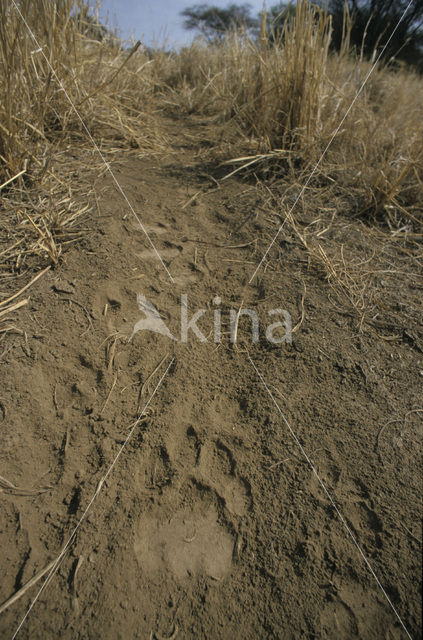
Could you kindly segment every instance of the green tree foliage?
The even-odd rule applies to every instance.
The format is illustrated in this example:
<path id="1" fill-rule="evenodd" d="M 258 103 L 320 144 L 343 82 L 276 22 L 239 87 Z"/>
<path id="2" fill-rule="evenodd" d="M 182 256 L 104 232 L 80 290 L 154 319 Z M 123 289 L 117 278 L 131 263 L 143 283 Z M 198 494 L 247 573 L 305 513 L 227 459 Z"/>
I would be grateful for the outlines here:
<path id="1" fill-rule="evenodd" d="M 343 36 L 346 11 L 351 20 L 350 44 L 369 58 L 384 47 L 396 26 L 398 26 L 386 49 L 383 56 L 386 61 L 392 58 L 403 61 L 418 68 L 423 72 L 423 0 L 412 0 L 404 16 L 409 0 L 316 0 L 322 8 L 327 8 L 332 15 L 332 47 L 339 51 Z M 240 28 L 248 29 L 253 35 L 258 36 L 262 17 L 262 12 L 256 17 L 251 16 L 251 7 L 247 4 L 231 4 L 224 8 L 203 4 L 198 4 L 184 10 L 181 15 L 185 18 L 184 28 L 195 30 L 209 41 L 221 40 L 229 30 Z M 266 30 L 270 41 L 277 41 L 282 35 L 284 24 L 295 16 L 295 3 L 278 2 L 266 11 Z"/>
<path id="2" fill-rule="evenodd" d="M 396 58 L 423 69 L 423 0 L 413 0 L 405 15 L 403 15 L 410 0 L 329 0 L 329 10 L 333 18 L 333 30 L 332 43 L 334 48 L 339 49 L 341 44 L 343 29 L 344 10 L 346 5 L 352 21 L 352 26 L 350 38 L 351 44 L 363 52 L 365 56 L 371 57 L 375 50 L 381 50 L 389 38 L 396 25 L 398 26 L 384 53 L 384 59 Z"/>
<path id="3" fill-rule="evenodd" d="M 198 4 L 184 10 L 181 14 L 185 19 L 184 23 L 184 27 L 189 30 L 197 30 L 207 41 L 215 41 L 223 38 L 228 31 L 239 28 L 244 29 L 256 29 L 258 24 L 257 18 L 251 17 L 251 9 L 249 4 L 230 4 L 225 8 L 221 8 L 204 4 Z"/>

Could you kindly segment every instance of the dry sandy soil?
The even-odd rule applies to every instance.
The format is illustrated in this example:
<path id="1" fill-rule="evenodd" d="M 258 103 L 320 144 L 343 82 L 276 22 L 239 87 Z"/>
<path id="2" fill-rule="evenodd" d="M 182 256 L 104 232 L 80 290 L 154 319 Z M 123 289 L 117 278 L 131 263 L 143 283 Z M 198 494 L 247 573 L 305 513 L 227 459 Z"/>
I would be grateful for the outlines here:
<path id="1" fill-rule="evenodd" d="M 0 601 L 8 599 L 57 556 L 90 504 L 87 512 L 60 565 L 20 628 L 18 637 L 33 638 L 322 639 L 396 639 L 421 637 L 420 486 L 423 356 L 421 321 L 421 288 L 406 276 L 382 294 L 397 311 L 397 324 L 380 328 L 385 338 L 359 324 L 330 299 L 328 284 L 292 230 L 282 233 L 267 265 L 250 286 L 248 280 L 279 223 L 265 215 L 251 185 L 234 177 L 217 185 L 201 158 L 201 124 L 193 123 L 185 131 L 168 121 L 169 152 L 156 157 L 123 159 L 115 165 L 116 175 L 175 279 L 172 283 L 108 174 L 94 180 L 99 203 L 85 223 L 89 230 L 82 244 L 67 251 L 58 269 L 48 271 L 30 290 L 30 303 L 21 310 L 17 324 L 25 334 L 7 333 L 0 344 L 0 410 L 2 491 Z M 263 322 L 269 309 L 282 307 L 290 312 L 295 326 L 304 315 L 291 344 L 270 345 L 261 332 L 259 343 L 251 344 L 247 318 L 240 321 L 238 344 L 229 344 L 228 312 L 241 306 L 257 308 Z M 187 344 L 144 330 L 128 341 L 135 323 L 144 316 L 137 307 L 138 292 L 154 304 L 175 336 L 179 333 L 180 294 L 188 293 L 189 314 L 200 308 L 209 309 L 198 323 L 209 340 L 203 344 L 191 333 Z M 44 577 L 0 615 L 1 637 L 11 638 L 43 583 Z M 223 337 L 219 345 L 210 336 L 215 295 L 221 298 Z M 363 242 L 358 226 L 343 239 L 351 249 Z M 167 373 L 140 422 L 130 430 L 170 363 Z M 130 433 L 130 437 L 105 482 L 101 482 Z M 412 308 L 417 311 L 415 326 L 408 325 Z M 251 363 L 252 359 L 267 384 L 267 390 Z M 402 309 L 410 311 L 401 327 Z"/>

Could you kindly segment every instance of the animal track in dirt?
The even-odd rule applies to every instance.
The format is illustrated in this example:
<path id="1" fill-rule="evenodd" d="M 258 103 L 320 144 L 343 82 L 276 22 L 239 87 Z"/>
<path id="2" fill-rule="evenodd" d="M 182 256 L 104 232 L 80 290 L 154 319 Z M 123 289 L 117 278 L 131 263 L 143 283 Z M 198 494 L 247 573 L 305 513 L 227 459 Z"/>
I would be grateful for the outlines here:
<path id="1" fill-rule="evenodd" d="M 334 586 L 334 592 L 327 596 L 327 601 L 320 615 L 320 621 L 322 637 L 327 638 L 371 638 L 382 637 L 381 629 L 384 629 L 383 637 L 398 640 L 403 636 L 395 621 L 387 621 L 384 608 L 376 597 L 370 601 L 364 589 L 347 580 L 338 588 Z"/>
<path id="2" fill-rule="evenodd" d="M 235 460 L 231 449 L 224 445 L 219 439 L 214 442 L 208 441 L 201 447 L 198 466 L 196 470 L 195 476 L 203 482 L 209 485 L 224 502 L 225 506 L 231 514 L 241 516 L 246 513 L 250 505 L 250 496 L 251 492 L 248 482 L 243 478 L 238 477 L 235 470 L 236 466 Z"/>
<path id="3" fill-rule="evenodd" d="M 177 432 L 173 431 L 168 435 L 166 444 L 170 459 L 179 471 L 179 481 L 184 482 L 185 478 L 191 477 L 205 486 L 210 487 L 223 502 L 227 510 L 233 515 L 242 516 L 247 512 L 251 502 L 250 498 L 251 490 L 248 482 L 237 473 L 235 456 L 230 448 L 218 437 L 210 437 L 190 424 L 185 424 Z"/>
<path id="4" fill-rule="evenodd" d="M 321 628 L 323 637 L 331 638 L 338 637 L 347 638 L 356 637 L 358 632 L 356 617 L 349 607 L 337 598 L 329 602 L 324 608 L 321 615 Z"/>
<path id="5" fill-rule="evenodd" d="M 206 575 L 220 581 L 227 575 L 231 567 L 234 544 L 234 538 L 220 522 L 217 509 L 211 497 L 200 487 L 190 487 L 188 504 L 183 504 L 176 509 L 170 518 L 165 518 L 159 513 L 155 514 L 154 510 L 143 515 L 138 524 L 135 535 L 134 550 L 141 569 L 151 576 L 170 571 L 179 580 L 197 575 Z"/>
<path id="6" fill-rule="evenodd" d="M 149 450 L 148 458 L 141 463 L 140 468 L 136 474 L 136 485 L 141 493 L 147 493 L 154 490 L 161 489 L 170 484 L 174 471 L 170 461 L 168 452 L 166 448 L 162 446 L 157 446 Z"/>
<path id="7" fill-rule="evenodd" d="M 207 575 L 218 580 L 223 579 L 230 570 L 234 548 L 234 537 L 223 522 L 230 522 L 232 517 L 244 516 L 251 504 L 249 483 L 237 474 L 235 457 L 231 449 L 218 438 L 209 437 L 188 423 L 167 434 L 164 445 L 151 450 L 147 461 L 143 463 L 144 473 L 138 475 L 137 486 L 143 494 L 160 487 L 160 496 L 155 497 L 149 511 L 142 516 L 136 528 L 134 548 L 139 564 L 148 573 L 152 575 L 169 570 L 179 579 L 195 575 Z"/>
<path id="8" fill-rule="evenodd" d="M 382 523 L 376 512 L 369 507 L 363 500 L 362 502 L 348 505 L 348 509 L 346 511 L 346 515 L 348 519 L 353 526 L 355 531 L 368 538 L 374 548 L 382 548 L 383 544 L 381 536 L 383 529 Z"/>
<path id="9" fill-rule="evenodd" d="M 157 260 L 157 253 L 152 249 L 147 249 L 135 254 L 139 258 L 143 260 Z M 161 256 L 168 259 L 177 257 L 180 253 L 180 248 L 167 248 L 161 250 L 160 253 Z"/>
<path id="10" fill-rule="evenodd" d="M 360 481 L 355 482 L 350 479 L 348 471 L 340 471 L 339 465 L 333 461 L 329 454 L 329 460 L 322 461 L 317 465 L 319 476 L 330 491 L 334 499 L 357 535 L 362 534 L 365 539 L 369 539 L 373 547 L 382 548 L 381 534 L 384 532 L 382 522 L 372 506 L 366 486 Z M 310 488 L 313 495 L 319 500 L 324 500 L 324 495 L 316 476 L 312 473 L 310 481 Z"/>
<path id="11" fill-rule="evenodd" d="M 157 224 L 149 225 L 144 223 L 144 230 L 142 228 L 139 224 L 135 219 L 132 218 L 125 224 L 130 227 L 131 231 L 138 231 L 142 234 L 144 234 L 144 231 L 150 235 L 150 236 L 155 235 L 162 235 L 169 232 L 167 226 L 163 223 L 158 222 Z"/>
<path id="12" fill-rule="evenodd" d="M 182 287 L 193 284 L 199 280 L 203 279 L 205 276 L 204 272 L 202 271 L 192 263 L 190 263 L 189 268 L 191 270 L 184 273 L 180 273 L 174 276 L 174 279 L 177 286 Z"/>

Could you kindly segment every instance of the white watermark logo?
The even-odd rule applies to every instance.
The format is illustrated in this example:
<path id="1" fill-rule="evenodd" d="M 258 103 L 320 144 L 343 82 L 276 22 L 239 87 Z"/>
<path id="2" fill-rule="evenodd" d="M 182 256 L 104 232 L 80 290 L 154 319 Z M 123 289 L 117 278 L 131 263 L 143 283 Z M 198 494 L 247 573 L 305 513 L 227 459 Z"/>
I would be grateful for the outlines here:
<path id="1" fill-rule="evenodd" d="M 141 294 L 137 294 L 138 309 L 144 313 L 144 317 L 135 324 L 129 340 L 131 341 L 136 333 L 142 331 L 151 331 L 165 336 L 172 340 L 183 343 L 187 343 L 191 335 L 201 342 L 205 343 L 209 341 L 209 337 L 213 336 L 213 342 L 218 343 L 222 342 L 222 309 L 218 307 L 222 302 L 219 296 L 214 296 L 213 303 L 216 308 L 212 311 L 213 319 L 213 326 L 207 338 L 197 324 L 203 316 L 211 311 L 203 308 L 197 310 L 190 316 L 188 308 L 188 295 L 182 293 L 180 303 L 180 337 L 178 338 L 173 335 L 165 323 L 156 307 Z M 292 319 L 289 312 L 281 308 L 267 310 L 267 316 L 279 318 L 265 327 L 264 336 L 270 344 L 292 343 Z M 247 308 L 229 309 L 229 339 L 231 343 L 237 342 L 239 321 L 243 317 L 249 318 L 251 327 L 251 340 L 254 344 L 260 341 L 260 319 L 256 310 Z"/>
<path id="2" fill-rule="evenodd" d="M 147 330 L 155 332 L 166 336 L 175 341 L 175 339 L 162 319 L 155 306 L 146 299 L 144 295 L 138 293 L 137 298 L 137 304 L 140 311 L 144 312 L 145 318 L 138 321 L 134 326 L 134 328 L 129 340 L 131 341 L 136 333 L 140 331 Z"/>

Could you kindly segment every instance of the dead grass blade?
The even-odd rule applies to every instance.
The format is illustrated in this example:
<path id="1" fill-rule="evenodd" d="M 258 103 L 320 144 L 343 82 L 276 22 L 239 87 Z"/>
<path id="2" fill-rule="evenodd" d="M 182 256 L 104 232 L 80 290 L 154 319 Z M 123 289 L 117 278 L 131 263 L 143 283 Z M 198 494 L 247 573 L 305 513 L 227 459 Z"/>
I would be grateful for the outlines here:
<path id="1" fill-rule="evenodd" d="M 48 266 L 40 272 L 27 284 L 23 287 L 17 292 L 8 298 L 2 301 L 0 301 L 0 307 L 1 307 L 7 304 L 18 297 L 31 286 L 39 279 L 52 267 Z"/>
<path id="2" fill-rule="evenodd" d="M 47 565 L 34 576 L 20 589 L 0 606 L 0 614 L 6 610 L 16 602 L 22 597 L 24 596 L 26 592 L 54 567 L 56 560 L 54 560 Z"/>
<path id="3" fill-rule="evenodd" d="M 24 497 L 33 496 L 39 495 L 48 491 L 52 488 L 50 487 L 46 487 L 38 489 L 29 489 L 17 487 L 6 479 L 0 476 L 0 492 L 16 496 L 20 496 Z"/>

